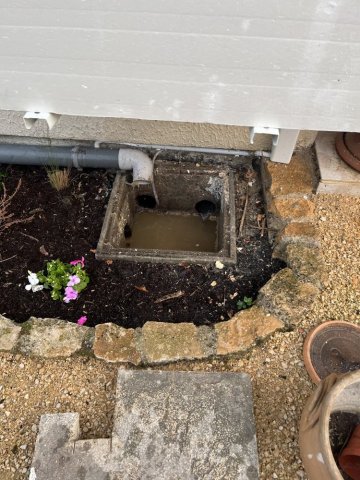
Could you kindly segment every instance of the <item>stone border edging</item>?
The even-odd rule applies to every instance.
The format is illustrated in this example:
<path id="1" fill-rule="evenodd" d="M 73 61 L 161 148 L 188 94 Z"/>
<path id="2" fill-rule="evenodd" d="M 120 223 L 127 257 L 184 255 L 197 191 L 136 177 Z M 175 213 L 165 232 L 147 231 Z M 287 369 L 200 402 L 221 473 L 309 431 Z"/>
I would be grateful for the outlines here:
<path id="1" fill-rule="evenodd" d="M 107 362 L 124 363 L 135 365 L 154 365 L 183 360 L 205 359 L 209 357 L 243 353 L 274 332 L 298 323 L 319 292 L 322 284 L 322 267 L 319 247 L 313 222 L 314 214 L 313 194 L 315 177 L 313 162 L 309 150 L 294 155 L 290 164 L 286 165 L 264 161 L 262 165 L 262 178 L 267 214 L 270 241 L 274 244 L 273 255 L 284 260 L 288 266 L 274 275 L 260 290 L 255 305 L 234 315 L 230 320 L 218 323 L 213 326 L 196 326 L 191 323 L 165 323 L 149 321 L 142 328 L 128 329 L 109 323 L 100 324 L 93 328 L 74 324 L 63 320 L 47 318 L 43 319 L 31 317 L 28 321 L 20 325 L 0 315 L 0 351 L 15 352 L 49 358 L 67 357 L 75 354 L 92 355 Z"/>

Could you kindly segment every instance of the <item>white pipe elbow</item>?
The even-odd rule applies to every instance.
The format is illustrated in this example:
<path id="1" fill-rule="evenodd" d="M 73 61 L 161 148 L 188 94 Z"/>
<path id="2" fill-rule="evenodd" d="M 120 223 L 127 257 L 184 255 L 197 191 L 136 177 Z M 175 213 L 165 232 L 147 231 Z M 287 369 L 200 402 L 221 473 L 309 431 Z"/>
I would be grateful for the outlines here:
<path id="1" fill-rule="evenodd" d="M 119 169 L 126 170 L 132 170 L 133 174 L 133 183 L 138 184 L 147 184 L 152 182 L 153 174 L 153 163 L 149 156 L 142 151 L 129 148 L 119 149 L 118 159 L 118 163 Z"/>

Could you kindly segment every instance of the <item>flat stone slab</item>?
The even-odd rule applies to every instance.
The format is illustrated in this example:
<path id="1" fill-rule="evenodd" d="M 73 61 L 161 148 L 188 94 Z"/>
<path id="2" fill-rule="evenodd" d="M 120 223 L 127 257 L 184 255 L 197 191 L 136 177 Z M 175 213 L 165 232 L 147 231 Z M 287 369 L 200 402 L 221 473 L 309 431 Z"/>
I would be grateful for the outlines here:
<path id="1" fill-rule="evenodd" d="M 66 321 L 49 318 L 39 318 L 31 317 L 23 326 L 21 336 L 19 340 L 19 350 L 25 354 L 49 358 L 64 357 L 70 356 L 78 352 L 88 344 L 92 342 L 91 337 L 91 329 L 88 327 L 80 326 Z"/>
<path id="2" fill-rule="evenodd" d="M 212 334 L 210 328 L 206 327 L 197 327 L 191 323 L 180 323 L 176 324 L 157 322 L 147 322 L 142 329 L 141 347 L 143 356 L 147 363 L 152 364 L 185 359 L 188 360 L 205 358 L 212 353 L 210 346 Z"/>
<path id="3" fill-rule="evenodd" d="M 112 323 L 106 323 L 95 326 L 95 338 L 93 348 L 95 356 L 108 362 L 123 362 L 130 363 L 137 366 L 141 361 L 141 357 L 136 345 L 136 333 L 134 329 L 129 329 L 123 328 Z"/>
<path id="4" fill-rule="evenodd" d="M 258 479 L 258 461 L 250 376 L 239 373 L 177 372 L 120 370 L 118 375 L 117 396 L 112 439 L 79 440 L 79 416 L 75 414 L 46 415 L 41 418 L 30 476 L 30 480 L 62 480 L 66 478 L 73 480 L 196 480 L 254 480 Z"/>
<path id="5" fill-rule="evenodd" d="M 244 352 L 259 340 L 264 338 L 278 330 L 284 327 L 284 323 L 279 319 L 273 316 L 260 307 L 254 305 L 252 308 L 245 310 L 239 312 L 229 320 L 215 324 L 215 329 L 217 336 L 217 354 L 221 355 L 226 354 Z"/>
<path id="6" fill-rule="evenodd" d="M 0 316 L 0 351 L 11 351 L 15 346 L 18 340 L 21 330 L 21 326 L 17 325 L 9 319 L 1 315 Z"/>
<path id="7" fill-rule="evenodd" d="M 354 170 L 343 161 L 336 152 L 335 145 L 336 132 L 320 132 L 317 137 L 315 144 L 315 148 L 317 156 L 321 178 L 317 189 L 317 193 L 343 194 L 348 195 L 360 196 L 360 173 Z"/>
<path id="8" fill-rule="evenodd" d="M 288 324 L 291 323 L 296 324 L 302 321 L 305 312 L 311 305 L 314 300 L 319 293 L 319 289 L 311 283 L 307 282 L 301 282 L 290 268 L 285 268 L 276 273 L 260 290 L 257 300 L 257 304 L 268 310 Z"/>

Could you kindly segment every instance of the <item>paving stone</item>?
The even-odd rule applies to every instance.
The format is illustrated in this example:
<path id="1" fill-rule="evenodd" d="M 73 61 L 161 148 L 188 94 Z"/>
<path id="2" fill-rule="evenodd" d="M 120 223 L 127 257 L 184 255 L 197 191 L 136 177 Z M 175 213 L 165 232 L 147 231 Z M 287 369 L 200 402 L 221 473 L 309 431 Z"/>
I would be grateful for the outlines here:
<path id="1" fill-rule="evenodd" d="M 324 274 L 322 257 L 319 248 L 311 247 L 301 244 L 287 244 L 285 255 L 287 264 L 293 271 L 296 276 L 302 280 L 314 283 L 316 286 L 321 287 L 324 280 Z"/>
<path id="2" fill-rule="evenodd" d="M 21 335 L 19 341 L 19 348 L 21 352 L 26 354 L 51 358 L 56 357 L 66 357 L 86 348 L 90 347 L 92 342 L 91 338 L 93 329 L 57 319 L 45 318 L 44 319 L 31 317 L 30 320 L 23 324 Z"/>
<path id="3" fill-rule="evenodd" d="M 29 480 L 61 480 L 65 479 L 80 480 L 188 480 L 193 478 L 213 480 L 258 480 L 258 461 L 250 375 L 239 373 L 172 372 L 119 370 L 117 392 L 112 439 L 80 440 L 79 415 L 74 413 L 41 416 Z"/>
<path id="4" fill-rule="evenodd" d="M 319 293 L 319 289 L 314 285 L 310 283 L 302 283 L 295 275 L 291 269 L 285 268 L 274 275 L 261 289 L 258 296 L 257 303 L 287 323 L 297 323 L 301 321 L 304 313 L 313 302 L 315 298 Z"/>
<path id="5" fill-rule="evenodd" d="M 249 309 L 241 311 L 229 320 L 224 322 L 216 323 L 215 328 L 217 336 L 217 354 L 221 355 L 245 351 L 255 344 L 257 340 L 262 339 L 280 329 L 284 327 L 284 323 L 279 319 L 268 313 L 261 307 L 254 306 Z"/>
<path id="6" fill-rule="evenodd" d="M 4 316 L 0 315 L 0 351 L 11 351 L 15 346 L 18 340 L 21 330 L 21 326 L 17 325 L 12 321 Z"/>
<path id="7" fill-rule="evenodd" d="M 307 149 L 294 154 L 291 161 L 288 165 L 280 164 L 267 161 L 264 163 L 265 183 L 269 188 L 271 194 L 274 198 L 280 195 L 285 195 L 298 193 L 305 194 L 311 194 L 314 189 L 314 161 L 311 154 Z"/>
<path id="8" fill-rule="evenodd" d="M 305 218 L 310 220 L 314 218 L 314 214 L 315 208 L 314 202 L 309 199 L 301 197 L 300 198 L 286 197 L 275 197 L 269 205 L 268 203 L 268 211 L 278 216 L 283 219 L 292 219 Z"/>
<path id="9" fill-rule="evenodd" d="M 136 347 L 136 333 L 134 329 L 127 329 L 111 323 L 97 325 L 95 328 L 95 338 L 93 350 L 96 357 L 111 362 L 125 362 L 137 365 L 141 362 L 141 357 Z"/>
<path id="10" fill-rule="evenodd" d="M 185 359 L 195 359 L 204 358 L 212 353 L 209 348 L 213 334 L 210 328 L 206 327 L 197 327 L 193 324 L 189 323 L 180 323 L 176 324 L 157 322 L 147 322 L 142 329 L 141 344 L 142 357 L 148 363 L 160 363 Z"/>
<path id="11" fill-rule="evenodd" d="M 250 377 L 240 373 L 172 372 L 150 371 L 119 371 L 119 378 L 112 444 L 115 451 L 114 457 L 118 466 L 117 478 L 124 480 L 136 479 L 177 480 L 202 479 L 215 480 L 258 479 L 257 452 Z"/>
<path id="12" fill-rule="evenodd" d="M 108 466 L 111 448 L 110 439 L 86 440 L 78 440 L 80 434 L 79 421 L 79 415 L 75 413 L 42 415 L 40 420 L 39 429 L 30 474 L 29 480 L 106 480 L 110 479 Z"/>

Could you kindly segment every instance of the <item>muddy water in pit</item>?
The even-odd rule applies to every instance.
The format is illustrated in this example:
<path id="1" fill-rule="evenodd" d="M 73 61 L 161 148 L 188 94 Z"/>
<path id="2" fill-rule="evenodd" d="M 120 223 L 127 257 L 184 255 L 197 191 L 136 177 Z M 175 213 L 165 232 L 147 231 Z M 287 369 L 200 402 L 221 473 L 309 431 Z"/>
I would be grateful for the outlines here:
<path id="1" fill-rule="evenodd" d="M 199 215 L 170 214 L 151 212 L 139 212 L 135 214 L 132 229 L 132 235 L 126 239 L 126 247 L 134 249 L 153 249 L 170 250 L 191 251 L 214 252 L 218 251 L 217 244 L 217 220 L 209 219 L 203 221 Z"/>

